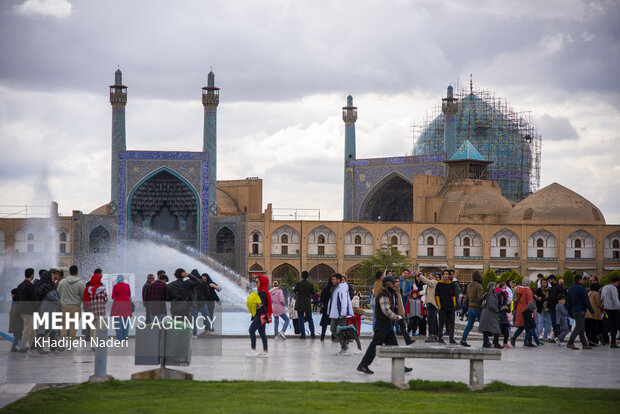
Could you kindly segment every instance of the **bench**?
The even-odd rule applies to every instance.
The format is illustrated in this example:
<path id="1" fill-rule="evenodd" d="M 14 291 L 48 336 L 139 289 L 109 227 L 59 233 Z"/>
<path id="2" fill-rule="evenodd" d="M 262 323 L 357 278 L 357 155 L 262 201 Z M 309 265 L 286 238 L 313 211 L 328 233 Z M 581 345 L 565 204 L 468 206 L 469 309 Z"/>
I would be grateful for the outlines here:
<path id="1" fill-rule="evenodd" d="M 392 358 L 391 382 L 400 389 L 405 389 L 409 388 L 409 384 L 405 382 L 404 363 L 405 358 L 438 359 L 470 359 L 469 385 L 470 389 L 480 389 L 484 387 L 484 381 L 483 360 L 501 360 L 501 351 L 496 349 L 478 348 L 426 347 L 396 346 L 378 346 L 376 350 L 376 356 L 382 358 Z"/>

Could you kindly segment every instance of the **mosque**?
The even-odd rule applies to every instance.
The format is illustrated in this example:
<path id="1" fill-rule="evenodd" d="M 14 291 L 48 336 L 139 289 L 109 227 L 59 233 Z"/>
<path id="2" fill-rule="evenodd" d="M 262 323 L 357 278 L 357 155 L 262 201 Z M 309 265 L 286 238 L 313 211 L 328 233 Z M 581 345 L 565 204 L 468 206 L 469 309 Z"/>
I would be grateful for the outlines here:
<path id="1" fill-rule="evenodd" d="M 3 275 L 27 266 L 45 265 L 45 245 L 57 250 L 58 266 L 66 267 L 74 262 L 87 267 L 96 264 L 123 272 L 122 254 L 123 248 L 129 240 L 162 239 L 183 250 L 206 254 L 246 276 L 261 272 L 276 280 L 308 270 L 313 280 L 321 282 L 337 271 L 355 282 L 359 277 L 358 264 L 382 246 L 388 244 L 410 258 L 414 267 L 427 271 L 455 268 L 459 280 L 469 281 L 474 270 L 515 270 L 522 274 L 557 274 L 569 269 L 601 276 L 620 268 L 620 225 L 607 225 L 601 211 L 588 200 L 556 182 L 539 190 L 541 137 L 523 114 L 517 113 L 490 92 L 473 90 L 457 92 L 450 85 L 437 112 L 424 126 L 409 156 L 357 159 L 355 129 L 357 110 L 350 95 L 341 111 L 344 124 L 344 159 L 343 220 L 276 220 L 271 203 L 263 211 L 262 180 L 256 177 L 234 180 L 217 180 L 217 110 L 220 95 L 211 71 L 202 90 L 204 122 L 202 151 L 190 152 L 134 151 L 126 149 L 125 114 L 128 87 L 123 84 L 121 70 L 117 70 L 109 92 L 112 111 L 110 202 L 89 213 L 74 210 L 71 216 L 60 216 L 54 202 L 49 215 L 55 222 L 53 234 L 45 233 L 49 219 L 0 218 L 0 271 Z"/>

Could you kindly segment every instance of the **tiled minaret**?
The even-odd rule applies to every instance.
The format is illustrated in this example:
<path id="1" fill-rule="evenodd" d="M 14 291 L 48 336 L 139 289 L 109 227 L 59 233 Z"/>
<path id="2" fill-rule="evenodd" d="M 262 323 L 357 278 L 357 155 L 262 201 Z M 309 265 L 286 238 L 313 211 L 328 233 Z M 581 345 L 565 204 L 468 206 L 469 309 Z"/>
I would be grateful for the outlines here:
<path id="1" fill-rule="evenodd" d="M 219 88 L 215 87 L 214 83 L 214 74 L 211 70 L 208 75 L 208 79 L 207 86 L 202 88 L 202 100 L 204 111 L 203 151 L 209 153 L 209 197 L 210 215 L 217 215 L 217 195 L 216 191 L 217 173 L 217 107 L 219 103 Z"/>
<path id="2" fill-rule="evenodd" d="M 112 106 L 112 126 L 111 147 L 112 151 L 111 156 L 111 206 L 110 210 L 113 214 L 118 206 L 118 172 L 119 152 L 126 150 L 125 110 L 127 99 L 127 86 L 122 85 L 122 72 L 118 68 L 115 74 L 115 81 L 113 85 L 110 85 L 110 102 Z"/>

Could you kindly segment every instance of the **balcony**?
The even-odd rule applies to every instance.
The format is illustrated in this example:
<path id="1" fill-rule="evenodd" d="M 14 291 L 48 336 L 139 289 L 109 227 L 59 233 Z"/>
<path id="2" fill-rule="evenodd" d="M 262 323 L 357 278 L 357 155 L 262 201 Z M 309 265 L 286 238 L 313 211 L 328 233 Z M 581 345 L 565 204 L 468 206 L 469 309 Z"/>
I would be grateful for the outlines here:
<path id="1" fill-rule="evenodd" d="M 454 256 L 454 260 L 481 260 L 484 258 L 481 256 Z"/>
<path id="2" fill-rule="evenodd" d="M 344 255 L 344 258 L 347 259 L 365 259 L 373 256 L 371 255 Z"/>
<path id="3" fill-rule="evenodd" d="M 446 259 L 446 256 L 432 256 L 422 255 L 418 255 L 417 258 L 420 259 Z"/>
<path id="4" fill-rule="evenodd" d="M 587 261 L 594 261 L 597 259 L 595 258 L 573 258 L 575 257 L 568 258 L 567 256 L 566 261 L 576 261 L 580 262 Z"/>
<path id="5" fill-rule="evenodd" d="M 533 261 L 556 261 L 559 259 L 556 257 L 528 257 L 528 260 Z"/>
<path id="6" fill-rule="evenodd" d="M 299 258 L 300 256 L 300 255 L 296 253 L 294 254 L 271 254 L 271 257 L 282 258 Z"/>
<path id="7" fill-rule="evenodd" d="M 248 257 L 263 257 L 263 254 L 249 254 Z"/>
<path id="8" fill-rule="evenodd" d="M 620 262 L 620 258 L 604 258 L 604 261 L 607 262 Z"/>
<path id="9" fill-rule="evenodd" d="M 308 254 L 308 258 L 335 258 L 338 256 L 335 254 Z"/>
<path id="10" fill-rule="evenodd" d="M 518 257 L 492 257 L 489 259 L 499 261 L 506 261 L 504 260 L 511 261 L 518 261 L 521 259 Z"/>

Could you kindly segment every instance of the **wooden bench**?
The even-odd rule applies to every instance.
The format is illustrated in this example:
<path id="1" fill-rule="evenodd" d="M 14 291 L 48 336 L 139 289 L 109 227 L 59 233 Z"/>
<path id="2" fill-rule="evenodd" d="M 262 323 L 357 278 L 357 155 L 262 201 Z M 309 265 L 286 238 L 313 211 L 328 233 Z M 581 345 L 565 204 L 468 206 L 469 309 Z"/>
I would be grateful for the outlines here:
<path id="1" fill-rule="evenodd" d="M 405 358 L 440 359 L 470 359 L 469 385 L 470 389 L 480 389 L 484 387 L 484 381 L 483 360 L 501 360 L 501 351 L 497 349 L 476 348 L 428 347 L 394 346 L 378 346 L 376 352 L 376 356 L 382 358 L 392 358 L 392 363 L 391 380 L 393 384 L 402 389 L 409 388 L 409 384 L 405 382 L 404 364 Z"/>

